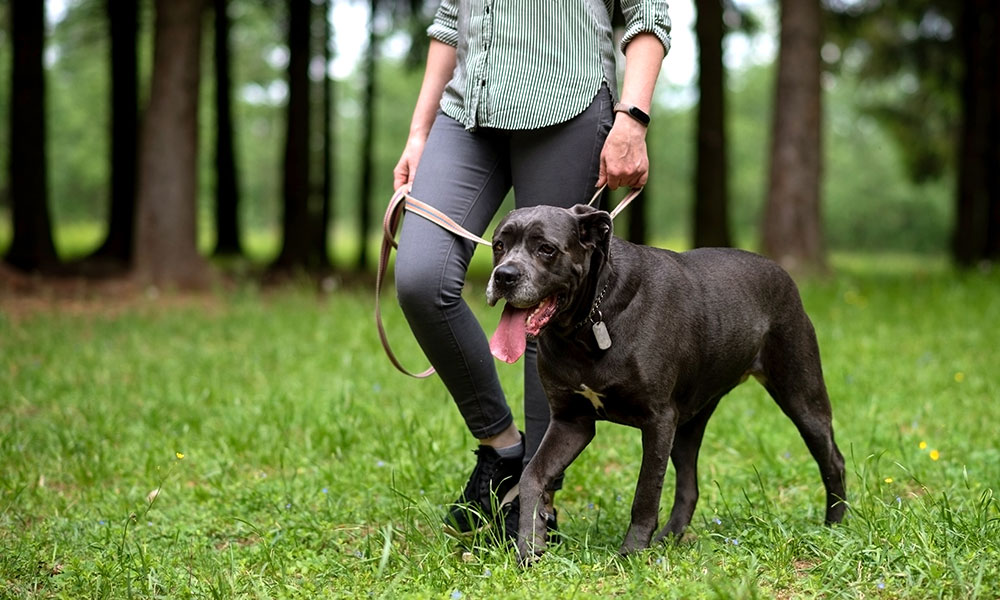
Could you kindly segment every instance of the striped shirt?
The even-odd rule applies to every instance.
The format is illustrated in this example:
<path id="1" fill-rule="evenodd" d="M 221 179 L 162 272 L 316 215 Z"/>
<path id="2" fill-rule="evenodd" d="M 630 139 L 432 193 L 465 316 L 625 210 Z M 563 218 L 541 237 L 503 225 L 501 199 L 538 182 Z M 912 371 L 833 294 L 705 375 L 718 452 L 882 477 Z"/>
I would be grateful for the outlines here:
<path id="1" fill-rule="evenodd" d="M 457 49 L 457 65 L 441 99 L 441 110 L 471 130 L 482 127 L 510 130 L 533 129 L 567 121 L 587 108 L 603 84 L 608 84 L 613 96 L 617 96 L 615 61 L 611 21 L 615 0 L 442 0 L 428 32 L 429 36 Z M 619 0 L 627 25 L 621 43 L 622 51 L 639 32 L 653 32 L 668 52 L 670 46 L 670 23 L 665 0 Z"/>

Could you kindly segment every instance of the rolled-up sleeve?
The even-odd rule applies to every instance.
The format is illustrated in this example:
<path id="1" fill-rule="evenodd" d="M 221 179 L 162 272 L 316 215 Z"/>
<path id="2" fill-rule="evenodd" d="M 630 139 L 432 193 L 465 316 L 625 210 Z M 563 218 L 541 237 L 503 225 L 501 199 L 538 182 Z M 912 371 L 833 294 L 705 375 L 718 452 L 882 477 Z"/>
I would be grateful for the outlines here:
<path id="1" fill-rule="evenodd" d="M 671 44 L 670 32 L 671 24 L 668 14 L 668 3 L 664 0 L 621 0 L 621 7 L 626 24 L 626 28 L 620 44 L 622 52 L 636 35 L 646 32 L 654 34 L 664 46 L 664 51 L 668 54 Z"/>
<path id="2" fill-rule="evenodd" d="M 437 10 L 433 21 L 427 30 L 428 36 L 448 45 L 455 47 L 458 43 L 458 0 L 442 0 Z"/>

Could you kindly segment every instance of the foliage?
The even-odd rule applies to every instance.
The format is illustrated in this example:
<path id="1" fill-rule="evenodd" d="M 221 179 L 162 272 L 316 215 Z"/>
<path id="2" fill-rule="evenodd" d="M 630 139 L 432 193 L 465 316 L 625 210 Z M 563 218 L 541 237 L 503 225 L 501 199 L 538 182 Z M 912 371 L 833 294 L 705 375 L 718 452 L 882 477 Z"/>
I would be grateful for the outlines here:
<path id="1" fill-rule="evenodd" d="M 907 95 L 901 104 L 899 79 L 879 86 L 846 68 L 828 89 L 825 99 L 827 115 L 824 208 L 829 245 L 834 249 L 881 249 L 934 252 L 944 250 L 951 221 L 950 176 L 921 187 L 911 184 L 899 164 L 901 150 L 887 131 L 872 124 L 885 122 L 857 103 L 858 98 L 884 99 L 898 105 L 920 107 Z M 52 28 L 48 41 L 50 50 L 48 120 L 51 199 L 57 245 L 63 257 L 85 255 L 92 247 L 67 246 L 63 241 L 65 228 L 98 227 L 93 244 L 99 243 L 108 203 L 107 37 L 101 1 L 87 0 L 69 4 L 65 18 Z M 232 2 L 233 68 L 237 154 L 245 235 L 259 241 L 253 260 L 268 261 L 278 250 L 285 85 L 284 9 L 280 3 Z M 334 201 L 335 255 L 339 264 L 351 264 L 360 202 L 369 202 L 380 212 L 390 194 L 391 172 L 404 142 L 422 73 L 399 58 L 389 57 L 378 63 L 380 97 L 376 103 L 375 188 L 372 198 L 359 199 L 358 184 L 362 74 L 353 74 L 336 82 L 335 142 L 337 159 Z M 729 72 L 729 114 L 731 214 L 736 241 L 740 246 L 755 247 L 765 188 L 773 87 L 770 66 Z M 693 212 L 693 111 L 672 106 L 654 106 L 656 121 L 649 140 L 652 168 L 649 190 L 649 222 L 652 238 L 686 246 Z M 211 248 L 214 179 L 212 155 L 214 117 L 210 101 L 214 83 L 207 67 L 202 81 L 200 212 L 205 249 Z M 140 59 L 140 96 L 145 98 L 150 66 L 152 15 L 148 6 L 141 12 Z M 9 243 L 9 219 L 3 209 L 6 172 L 0 172 L 0 249 Z M 9 47 L 0 31 L 0 92 L 9 86 Z M 681 94 L 661 82 L 658 97 Z M 0 121 L 0 142 L 5 138 L 8 124 Z M 4 160 L 8 145 L 0 143 L 0 160 Z M 206 43 L 205 61 L 211 60 L 210 43 Z M 8 95 L 0 94 L 0 115 Z M 925 115 L 951 114 L 936 110 Z"/>
<path id="2" fill-rule="evenodd" d="M 828 80 L 825 98 L 825 172 L 823 192 L 823 208 L 828 245 L 835 250 L 903 250 L 934 253 L 945 249 L 952 219 L 950 178 L 921 185 L 909 182 L 901 166 L 898 148 L 870 115 L 853 103 L 860 89 L 866 85 L 849 76 Z M 730 214 L 738 246 L 756 248 L 758 227 L 765 193 L 773 87 L 773 67 L 766 66 L 730 73 L 729 80 Z M 652 167 L 649 202 L 653 202 L 650 221 L 656 239 L 686 242 L 693 209 L 693 110 L 666 111 L 662 109 L 656 115 L 655 136 L 649 141 Z"/>
<path id="3" fill-rule="evenodd" d="M 959 96 L 961 78 L 965 72 L 957 30 L 961 4 L 944 0 L 866 0 L 860 1 L 828 0 L 831 39 L 837 50 L 828 49 L 826 55 L 840 72 L 857 76 L 868 85 L 858 89 L 856 101 L 863 110 L 877 119 L 899 146 L 908 176 L 918 182 L 934 180 L 953 172 L 955 143 L 961 115 Z"/>
<path id="4" fill-rule="evenodd" d="M 25 598 L 220 597 L 533 597 L 830 597 L 993 597 L 1000 586 L 1000 507 L 995 497 L 1000 470 L 994 425 L 1000 417 L 994 347 L 1000 332 L 999 272 L 957 274 L 923 258 L 874 259 L 835 255 L 838 278 L 803 283 L 803 296 L 819 335 L 839 443 L 847 456 L 850 516 L 841 527 L 822 527 L 822 489 L 814 464 L 790 422 L 752 381 L 726 398 L 708 429 L 701 457 L 701 499 L 689 537 L 677 546 L 661 545 L 626 560 L 614 554 L 627 523 L 639 456 L 639 435 L 632 429 L 602 423 L 595 441 L 571 469 L 556 504 L 565 541 L 528 572 L 516 568 L 514 554 L 494 547 L 465 554 L 438 527 L 443 503 L 455 498 L 473 461 L 470 440 L 442 385 L 436 379 L 417 383 L 394 372 L 379 350 L 370 319 L 370 291 L 318 295 L 305 286 L 271 291 L 243 285 L 214 295 L 3 300 L 0 321 L 0 508 L 0 596 Z M 389 311 L 389 333 L 408 363 L 422 362 L 400 314 Z M 519 368 L 501 366 L 501 376 L 519 413 Z M 481 284 L 472 284 L 468 298 L 487 326 L 497 314 L 484 306 Z M 674 482 L 668 474 L 662 511 L 669 507 Z"/>

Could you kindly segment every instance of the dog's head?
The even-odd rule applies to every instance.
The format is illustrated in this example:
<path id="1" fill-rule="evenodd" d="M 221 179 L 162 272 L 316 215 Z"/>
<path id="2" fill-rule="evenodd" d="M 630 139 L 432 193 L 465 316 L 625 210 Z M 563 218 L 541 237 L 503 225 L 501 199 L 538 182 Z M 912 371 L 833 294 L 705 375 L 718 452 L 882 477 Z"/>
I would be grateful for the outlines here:
<path id="1" fill-rule="evenodd" d="M 569 210 L 545 205 L 512 211 L 500 223 L 493 234 L 493 258 L 494 268 L 487 287 L 487 301 L 492 306 L 502 298 L 507 302 L 501 324 L 491 344 L 496 356 L 511 363 L 523 350 L 523 341 L 518 342 L 517 338 L 534 337 L 554 318 L 572 314 L 576 307 L 579 290 L 585 287 L 588 279 L 606 260 L 612 236 L 612 223 L 609 213 L 579 204 Z M 511 352 L 505 352 L 497 349 L 505 344 Z M 497 338 L 502 335 L 504 339 L 499 343 Z"/>

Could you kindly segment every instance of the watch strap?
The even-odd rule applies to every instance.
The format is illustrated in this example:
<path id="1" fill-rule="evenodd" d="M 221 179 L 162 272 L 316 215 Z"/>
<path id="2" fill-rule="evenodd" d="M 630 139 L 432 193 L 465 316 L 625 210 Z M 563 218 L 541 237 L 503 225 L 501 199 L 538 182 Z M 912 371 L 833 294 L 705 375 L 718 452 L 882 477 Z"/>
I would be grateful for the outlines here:
<path id="1" fill-rule="evenodd" d="M 613 111 L 624 113 L 640 123 L 644 126 L 648 126 L 650 121 L 650 117 L 648 113 L 633 105 L 625 103 L 619 102 L 614 105 Z"/>

